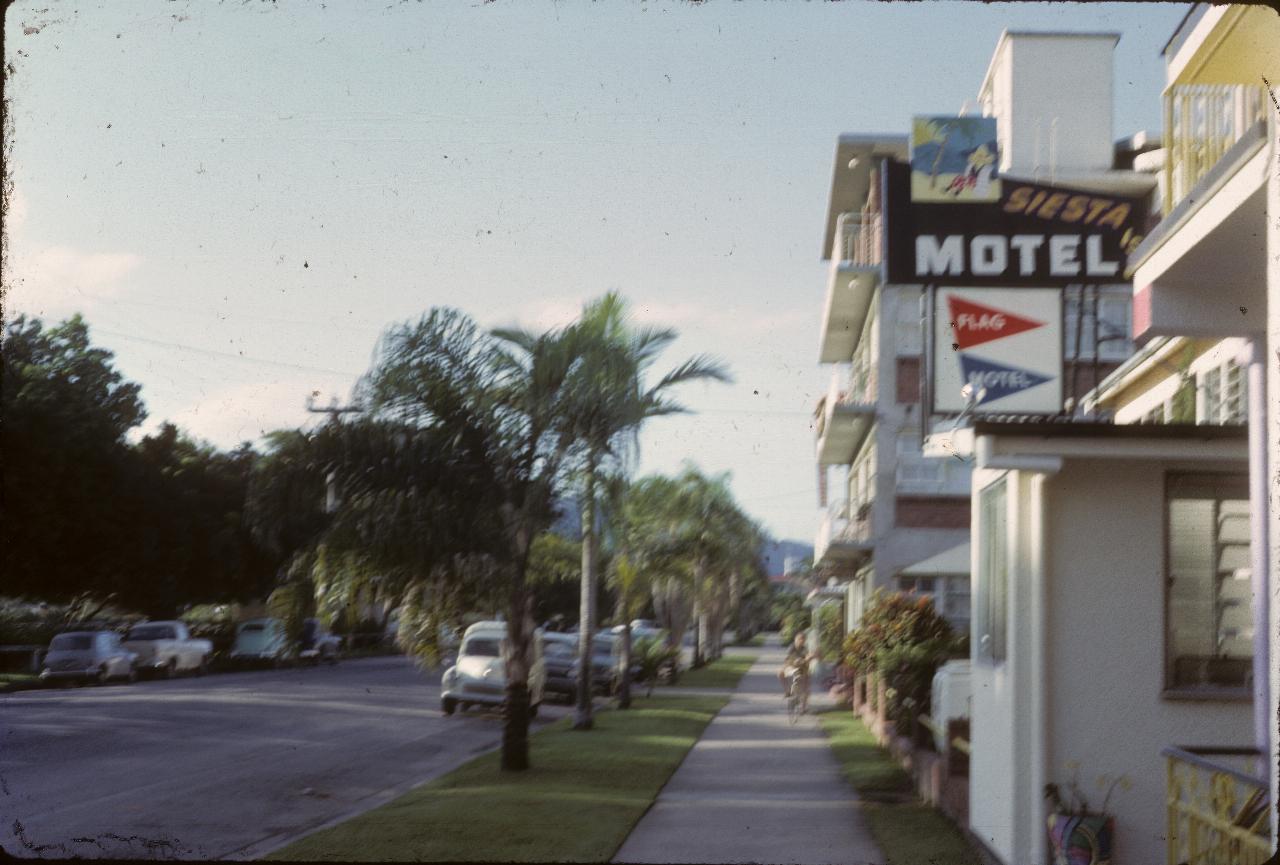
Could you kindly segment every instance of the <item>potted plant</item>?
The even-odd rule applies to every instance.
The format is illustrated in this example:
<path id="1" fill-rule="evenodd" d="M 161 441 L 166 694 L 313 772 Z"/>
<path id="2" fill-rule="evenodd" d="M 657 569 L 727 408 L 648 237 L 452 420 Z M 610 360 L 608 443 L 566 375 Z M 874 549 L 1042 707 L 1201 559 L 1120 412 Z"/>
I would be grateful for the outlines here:
<path id="1" fill-rule="evenodd" d="M 1125 776 L 1099 776 L 1098 785 L 1106 790 L 1100 811 L 1092 811 L 1077 782 L 1079 763 L 1070 762 L 1066 766 L 1074 772 L 1068 787 L 1069 797 L 1065 800 L 1058 785 L 1054 783 L 1046 784 L 1044 794 L 1053 807 L 1047 821 L 1054 865 L 1110 865 L 1115 819 L 1107 810 L 1111 795 L 1117 786 L 1128 789 L 1131 781 Z"/>

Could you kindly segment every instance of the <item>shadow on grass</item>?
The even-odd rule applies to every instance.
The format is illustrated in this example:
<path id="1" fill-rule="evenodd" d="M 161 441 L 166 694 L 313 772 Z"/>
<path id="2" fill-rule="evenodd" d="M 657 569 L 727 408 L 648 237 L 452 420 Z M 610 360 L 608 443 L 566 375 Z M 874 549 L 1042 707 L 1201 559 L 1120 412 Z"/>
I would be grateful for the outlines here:
<path id="1" fill-rule="evenodd" d="M 955 825 L 943 814 L 917 798 L 910 777 L 876 742 L 869 729 L 847 709 L 831 709 L 819 714 L 821 724 L 846 777 L 859 794 L 867 826 L 886 857 L 888 865 L 914 865 L 919 862 L 934 865 L 982 865 L 982 860 Z"/>
<path id="2" fill-rule="evenodd" d="M 302 839 L 266 858 L 277 860 L 414 861 L 552 861 L 597 862 L 610 860 L 709 722 L 727 701 L 725 697 L 666 695 L 637 701 L 631 710 L 600 713 L 591 732 L 573 731 L 567 718 L 530 737 L 530 772 L 502 774 L 497 753 L 486 754 L 374 811 Z"/>

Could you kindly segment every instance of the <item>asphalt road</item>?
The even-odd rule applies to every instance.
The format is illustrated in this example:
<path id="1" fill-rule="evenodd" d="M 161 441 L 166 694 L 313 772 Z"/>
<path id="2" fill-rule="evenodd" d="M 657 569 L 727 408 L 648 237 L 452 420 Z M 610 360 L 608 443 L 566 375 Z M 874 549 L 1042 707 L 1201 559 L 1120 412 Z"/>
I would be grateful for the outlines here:
<path id="1" fill-rule="evenodd" d="M 337 665 L 92 687 L 18 692 L 0 696 L 0 848 L 22 857 L 241 858 L 267 853 L 282 841 L 384 801 L 499 744 L 502 724 L 497 713 L 474 711 L 446 718 L 439 711 L 439 675 L 419 671 L 404 657 L 347 660 Z M 538 724 L 567 713 L 567 707 L 544 704 Z"/>

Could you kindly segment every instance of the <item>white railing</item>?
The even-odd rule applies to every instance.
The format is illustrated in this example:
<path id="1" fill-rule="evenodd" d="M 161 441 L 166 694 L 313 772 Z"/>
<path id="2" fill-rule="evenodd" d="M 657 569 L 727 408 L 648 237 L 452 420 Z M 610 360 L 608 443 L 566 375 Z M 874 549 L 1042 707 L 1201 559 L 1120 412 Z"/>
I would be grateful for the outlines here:
<path id="1" fill-rule="evenodd" d="M 1174 85 L 1165 94 L 1165 126 L 1169 144 L 1165 164 L 1165 189 L 1164 212 L 1166 216 L 1218 162 L 1226 152 L 1266 115 L 1266 92 L 1263 85 Z"/>
<path id="2" fill-rule="evenodd" d="M 827 520 L 830 543 L 865 543 L 871 540 L 871 523 L 872 503 L 868 501 L 860 503 L 851 503 L 846 498 L 830 503 Z"/>
<path id="3" fill-rule="evenodd" d="M 880 213 L 864 215 L 847 212 L 838 216 L 832 257 L 840 262 L 861 266 L 878 266 L 881 261 L 881 249 L 883 234 L 883 219 Z"/>

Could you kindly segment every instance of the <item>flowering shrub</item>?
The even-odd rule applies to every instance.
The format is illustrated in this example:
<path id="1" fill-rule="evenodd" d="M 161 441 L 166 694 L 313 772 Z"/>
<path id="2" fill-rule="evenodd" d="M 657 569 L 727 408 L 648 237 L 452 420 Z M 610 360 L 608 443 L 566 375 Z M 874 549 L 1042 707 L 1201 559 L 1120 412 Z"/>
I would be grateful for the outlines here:
<path id="1" fill-rule="evenodd" d="M 886 714 L 905 730 L 910 728 L 918 714 L 929 712 L 932 679 L 939 666 L 949 658 L 967 655 L 967 637 L 955 634 L 948 622 L 937 613 L 930 599 L 902 593 L 885 593 L 876 591 L 865 608 L 860 625 L 849 634 L 844 643 L 844 663 L 857 674 L 877 672 L 885 679 L 887 701 Z"/>

